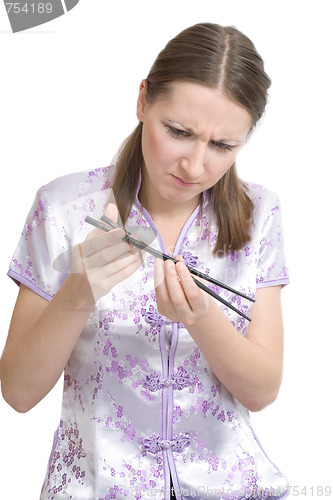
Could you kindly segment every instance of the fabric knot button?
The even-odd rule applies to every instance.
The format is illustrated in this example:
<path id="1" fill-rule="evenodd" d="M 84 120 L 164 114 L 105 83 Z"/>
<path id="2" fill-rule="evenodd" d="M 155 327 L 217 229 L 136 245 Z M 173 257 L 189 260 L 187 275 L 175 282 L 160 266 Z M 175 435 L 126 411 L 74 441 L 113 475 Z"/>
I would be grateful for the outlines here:
<path id="1" fill-rule="evenodd" d="M 142 444 L 142 449 L 153 454 L 157 454 L 164 450 L 170 449 L 175 452 L 182 452 L 185 447 L 189 446 L 191 441 L 189 435 L 186 433 L 180 433 L 174 436 L 172 440 L 163 440 L 160 435 L 153 434 L 151 437 L 143 439 Z"/>
<path id="2" fill-rule="evenodd" d="M 146 375 L 146 379 L 145 380 L 142 384 L 143 387 L 151 391 L 152 392 L 154 392 L 165 387 L 169 387 L 175 384 L 175 382 L 173 378 L 161 379 L 161 375 L 155 372 L 151 372 L 153 373 Z"/>
<path id="3" fill-rule="evenodd" d="M 147 375 L 146 374 L 146 378 L 142 385 L 144 388 L 149 390 L 152 392 L 154 392 L 162 388 L 162 385 L 159 374 L 155 372 L 152 373 Z"/>
<path id="4" fill-rule="evenodd" d="M 157 454 L 158 453 L 162 450 L 161 446 L 161 442 L 162 440 L 160 435 L 156 435 L 154 433 L 151 437 L 143 439 L 142 445 L 142 449 L 149 452 L 153 454 Z"/>
<path id="5" fill-rule="evenodd" d="M 169 378 L 163 379 L 159 373 L 155 372 L 146 375 L 145 380 L 142 384 L 144 388 L 154 392 L 165 387 L 167 388 L 173 386 L 177 390 L 181 390 L 193 384 L 191 377 L 188 373 L 183 367 L 179 367 L 176 374 Z"/>
<path id="6" fill-rule="evenodd" d="M 184 389 L 184 388 L 189 386 L 193 383 L 191 377 L 185 369 L 182 366 L 178 368 L 177 372 L 173 377 L 175 389 L 180 390 Z"/>
<path id="7" fill-rule="evenodd" d="M 145 315 L 145 321 L 153 326 L 158 326 L 161 322 L 161 316 L 158 312 L 158 311 L 152 308 L 150 308 L 150 309 Z"/>
<path id="8" fill-rule="evenodd" d="M 161 442 L 161 446 L 163 449 L 167 449 L 171 448 L 172 444 L 172 442 L 168 440 L 164 440 L 162 441 Z"/>
<path id="9" fill-rule="evenodd" d="M 184 252 L 182 255 L 184 262 L 186 266 L 196 267 L 198 265 L 199 261 L 199 260 L 198 256 L 193 255 L 189 252 Z"/>
<path id="10" fill-rule="evenodd" d="M 178 452 L 182 452 L 184 448 L 189 446 L 191 441 L 189 436 L 186 432 L 185 434 L 181 433 L 176 436 L 173 444 L 171 447 L 173 451 Z"/>

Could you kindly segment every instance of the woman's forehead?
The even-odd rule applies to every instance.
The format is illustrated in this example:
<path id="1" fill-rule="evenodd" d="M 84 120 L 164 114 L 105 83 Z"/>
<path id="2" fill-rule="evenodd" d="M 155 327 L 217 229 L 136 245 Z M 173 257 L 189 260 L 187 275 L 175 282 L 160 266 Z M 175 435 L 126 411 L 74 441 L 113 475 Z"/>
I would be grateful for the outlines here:
<path id="1" fill-rule="evenodd" d="M 165 115 L 164 118 L 184 127 L 188 131 L 197 135 L 203 134 L 207 132 L 214 136 L 215 140 L 227 139 L 242 142 L 246 137 L 250 128 L 252 127 L 252 119 L 248 111 L 242 106 L 235 101 L 231 99 L 219 89 L 208 87 L 198 83 L 178 81 L 170 85 L 170 92 L 160 97 L 156 103 L 159 112 Z"/>

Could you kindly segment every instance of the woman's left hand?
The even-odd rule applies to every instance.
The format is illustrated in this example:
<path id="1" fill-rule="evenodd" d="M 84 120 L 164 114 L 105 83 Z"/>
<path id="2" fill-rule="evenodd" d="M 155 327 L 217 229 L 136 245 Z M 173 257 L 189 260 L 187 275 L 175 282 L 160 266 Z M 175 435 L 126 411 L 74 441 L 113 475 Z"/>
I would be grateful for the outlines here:
<path id="1" fill-rule="evenodd" d="M 180 322 L 186 325 L 192 325 L 199 319 L 208 314 L 211 306 L 214 301 L 208 294 L 200 289 L 195 283 L 190 273 L 183 262 L 183 258 L 179 255 L 175 257 L 179 262 L 176 264 L 170 260 L 163 261 L 160 259 L 155 259 L 154 272 L 155 289 L 157 305 L 160 314 L 170 319 L 171 321 Z"/>

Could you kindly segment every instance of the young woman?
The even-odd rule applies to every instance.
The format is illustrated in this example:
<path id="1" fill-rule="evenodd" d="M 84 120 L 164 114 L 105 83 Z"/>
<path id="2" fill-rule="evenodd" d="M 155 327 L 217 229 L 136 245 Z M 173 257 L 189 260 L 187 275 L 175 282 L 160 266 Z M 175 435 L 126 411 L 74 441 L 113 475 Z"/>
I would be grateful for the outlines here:
<path id="1" fill-rule="evenodd" d="M 279 204 L 275 194 L 260 186 L 239 182 L 234 161 L 265 109 L 270 81 L 252 42 L 236 29 L 207 23 L 190 27 L 171 40 L 157 58 L 147 78 L 141 82 L 137 106 L 138 126 L 122 147 L 113 166 L 61 177 L 39 190 L 8 273 L 21 285 L 0 367 L 3 397 L 18 411 L 27 412 L 51 390 L 65 369 L 62 416 L 55 438 L 41 498 L 90 500 L 177 496 L 177 500 L 196 497 L 205 499 L 282 498 L 288 489 L 287 482 L 261 448 L 250 425 L 249 411 L 259 411 L 277 398 L 282 373 L 283 337 L 280 290 L 289 281 L 283 254 Z M 176 258 L 179 263 L 142 254 L 122 240 L 125 231 L 118 229 L 105 233 L 86 224 L 86 215 L 99 219 L 104 214 L 114 220 L 121 220 L 129 231 L 136 232 L 153 247 Z M 251 318 L 251 323 L 197 287 L 186 265 L 213 277 L 255 299 L 255 303 L 212 284 L 210 288 Z"/>

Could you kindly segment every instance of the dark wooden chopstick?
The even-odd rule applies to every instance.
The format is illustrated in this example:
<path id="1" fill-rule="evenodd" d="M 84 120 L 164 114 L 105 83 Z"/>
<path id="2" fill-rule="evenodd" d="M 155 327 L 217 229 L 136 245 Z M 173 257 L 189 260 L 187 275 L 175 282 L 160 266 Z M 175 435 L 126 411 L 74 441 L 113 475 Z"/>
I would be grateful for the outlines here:
<path id="1" fill-rule="evenodd" d="M 122 239 L 154 256 L 163 260 L 170 260 L 175 263 L 179 262 L 176 259 L 168 255 L 153 248 L 143 241 L 135 240 L 127 230 L 104 215 L 100 218 L 107 224 L 87 216 L 85 220 L 88 223 L 102 230 L 107 232 L 112 229 L 120 228 L 125 231 L 125 237 Z M 248 296 L 209 276 L 204 274 L 190 266 L 186 266 L 190 273 L 199 277 L 246 299 L 255 302 L 253 298 Z M 251 319 L 241 311 L 228 302 L 198 280 L 193 277 L 193 279 L 197 285 L 200 288 L 247 320 L 251 322 Z"/>

